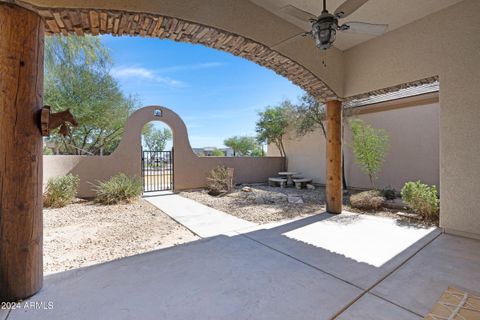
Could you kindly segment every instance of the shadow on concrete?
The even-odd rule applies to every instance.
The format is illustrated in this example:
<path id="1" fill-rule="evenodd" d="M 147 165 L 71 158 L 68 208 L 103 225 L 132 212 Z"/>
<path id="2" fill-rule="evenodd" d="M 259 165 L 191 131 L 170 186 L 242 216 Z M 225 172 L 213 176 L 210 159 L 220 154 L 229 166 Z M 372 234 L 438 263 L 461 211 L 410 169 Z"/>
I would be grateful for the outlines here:
<path id="1" fill-rule="evenodd" d="M 341 312 L 364 293 L 366 289 L 381 280 L 440 234 L 435 230 L 422 237 L 379 268 L 347 257 L 325 248 L 294 239 L 286 234 L 314 226 L 324 227 L 324 223 L 333 223 L 342 228 L 349 228 L 361 222 L 365 223 L 363 216 L 353 215 L 336 216 L 325 213 L 283 224 L 230 236 L 217 236 L 96 265 L 46 276 L 43 290 L 29 301 L 52 302 L 54 307 L 50 310 L 20 309 L 10 313 L 8 320 L 23 319 L 200 319 L 329 319 Z M 389 303 L 389 308 L 399 308 Z M 319 233 L 320 238 L 329 236 Z M 373 221 L 381 226 L 383 222 Z"/>

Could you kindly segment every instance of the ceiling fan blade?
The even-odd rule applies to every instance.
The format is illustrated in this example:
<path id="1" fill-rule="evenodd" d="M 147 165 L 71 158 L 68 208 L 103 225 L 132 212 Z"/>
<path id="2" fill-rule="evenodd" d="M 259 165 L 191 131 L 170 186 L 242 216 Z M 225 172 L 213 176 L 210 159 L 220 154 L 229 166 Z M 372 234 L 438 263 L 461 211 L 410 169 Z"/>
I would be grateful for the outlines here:
<path id="1" fill-rule="evenodd" d="M 305 21 L 309 21 L 312 19 L 316 20 L 317 18 L 316 16 L 310 13 L 292 5 L 286 5 L 279 9 L 279 12 L 284 13 L 301 20 Z"/>
<path id="2" fill-rule="evenodd" d="M 262 7 L 274 14 L 293 24 L 302 29 L 306 31 L 311 31 L 311 26 L 310 19 L 318 19 L 315 15 L 311 14 L 292 5 L 283 5 L 280 1 L 276 0 L 249 0 L 257 5 Z"/>
<path id="3" fill-rule="evenodd" d="M 275 50 L 279 47 L 283 45 L 287 44 L 294 40 L 295 40 L 301 36 L 304 37 L 308 36 L 309 33 L 307 32 L 303 32 L 292 36 L 277 43 L 271 46 L 270 48 Z"/>
<path id="4" fill-rule="evenodd" d="M 311 24 L 310 19 L 318 19 L 314 15 L 300 9 L 291 5 L 287 5 L 280 8 L 274 13 L 285 20 L 295 25 L 305 31 L 311 31 L 312 27 L 312 22 Z"/>
<path id="5" fill-rule="evenodd" d="M 378 36 L 384 34 L 387 30 L 389 25 L 385 24 L 373 24 L 361 22 L 348 22 L 343 25 L 350 27 L 348 29 L 344 30 L 342 30 L 343 32 L 362 33 L 374 35 Z"/>
<path id="6" fill-rule="evenodd" d="M 343 3 L 335 10 L 334 15 L 338 18 L 344 18 L 348 16 L 354 12 L 367 2 L 369 0 L 347 0 Z"/>

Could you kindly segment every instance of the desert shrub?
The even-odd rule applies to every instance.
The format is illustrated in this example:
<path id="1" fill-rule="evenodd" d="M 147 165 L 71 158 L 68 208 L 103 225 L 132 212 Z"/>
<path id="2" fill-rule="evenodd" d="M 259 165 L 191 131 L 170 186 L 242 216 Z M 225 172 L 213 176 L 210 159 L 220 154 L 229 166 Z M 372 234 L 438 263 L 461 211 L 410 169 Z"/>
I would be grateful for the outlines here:
<path id="1" fill-rule="evenodd" d="M 65 176 L 49 179 L 47 185 L 45 192 L 43 196 L 43 202 L 45 207 L 53 207 L 57 208 L 66 206 L 72 202 L 76 195 L 77 190 L 79 182 L 79 177 L 73 174 L 69 174 Z"/>
<path id="2" fill-rule="evenodd" d="M 376 210 L 382 207 L 383 203 L 384 203 L 385 199 L 381 194 L 381 192 L 377 190 L 371 190 L 362 192 L 350 196 L 350 205 L 355 208 L 362 210 Z"/>
<path id="3" fill-rule="evenodd" d="M 230 192 L 233 188 L 233 179 L 232 175 L 231 170 L 223 166 L 218 166 L 211 170 L 207 179 L 207 188 L 210 195 L 216 196 L 222 194 Z"/>
<path id="4" fill-rule="evenodd" d="M 437 190 L 435 186 L 429 186 L 420 182 L 419 180 L 415 182 L 407 182 L 404 186 L 401 191 L 402 198 L 415 213 L 419 214 L 426 219 L 430 220 L 434 220 L 438 218 L 439 210 L 439 202 Z"/>
<path id="5" fill-rule="evenodd" d="M 382 196 L 388 200 L 394 200 L 396 197 L 396 193 L 397 193 L 395 189 L 394 188 L 386 187 L 388 188 L 384 188 L 381 192 Z"/>
<path id="6" fill-rule="evenodd" d="M 142 180 L 137 177 L 130 177 L 122 173 L 120 173 L 105 181 L 98 181 L 98 184 L 94 188 L 96 193 L 95 202 L 107 205 L 116 204 L 122 202 L 130 203 L 140 197 L 143 192 L 143 187 Z"/>

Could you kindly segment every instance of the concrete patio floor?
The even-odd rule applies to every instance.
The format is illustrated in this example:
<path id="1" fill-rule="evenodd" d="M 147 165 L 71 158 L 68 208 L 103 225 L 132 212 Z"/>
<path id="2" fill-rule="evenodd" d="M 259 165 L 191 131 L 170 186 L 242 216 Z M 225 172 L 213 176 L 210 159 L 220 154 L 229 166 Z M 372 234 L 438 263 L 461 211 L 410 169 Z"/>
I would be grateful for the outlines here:
<path id="1" fill-rule="evenodd" d="M 442 234 L 438 229 L 401 224 L 389 219 L 348 214 L 333 216 L 325 213 L 280 225 L 262 226 L 230 236 L 222 235 L 90 267 L 47 276 L 42 291 L 29 300 L 40 303 L 53 302 L 53 308 L 28 309 L 22 308 L 11 311 L 7 320 L 28 319 L 333 319 L 422 319 L 449 285 L 477 291 L 480 286 L 480 241 Z"/>

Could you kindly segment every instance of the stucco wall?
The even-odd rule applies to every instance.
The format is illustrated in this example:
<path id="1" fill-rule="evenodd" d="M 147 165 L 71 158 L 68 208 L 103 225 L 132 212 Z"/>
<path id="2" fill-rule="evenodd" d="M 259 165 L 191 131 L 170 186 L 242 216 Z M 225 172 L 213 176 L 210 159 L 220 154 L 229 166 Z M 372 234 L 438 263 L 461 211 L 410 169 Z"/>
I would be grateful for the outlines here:
<path id="1" fill-rule="evenodd" d="M 78 196 L 83 197 L 91 197 L 95 195 L 91 185 L 98 180 L 105 180 L 120 172 L 133 176 L 141 176 L 141 130 L 146 123 L 153 121 L 162 121 L 170 127 L 173 133 L 174 161 L 174 187 L 175 191 L 202 187 L 206 185 L 208 172 L 218 165 L 234 168 L 235 183 L 246 183 L 263 182 L 281 170 L 282 164 L 282 158 L 278 157 L 199 157 L 193 153 L 189 143 L 187 131 L 184 122 L 171 110 L 157 105 L 140 109 L 131 115 L 127 122 L 122 140 L 115 152 L 108 156 L 44 156 L 44 184 L 52 177 L 61 176 L 70 173 L 79 175 L 80 181 Z M 162 116 L 158 117 L 154 115 L 154 110 L 162 110 Z"/>
<path id="2" fill-rule="evenodd" d="M 362 114 L 355 116 L 376 128 L 382 128 L 388 133 L 390 140 L 390 146 L 382 170 L 376 183 L 377 187 L 384 187 L 391 186 L 399 191 L 406 181 L 419 180 L 429 184 L 439 185 L 439 103 L 428 104 Z M 286 148 L 289 170 L 301 172 L 303 176 L 313 178 L 316 183 L 325 184 L 325 140 L 321 131 L 318 130 L 308 135 L 300 138 L 290 135 L 290 139 L 286 143 Z M 347 183 L 350 187 L 367 188 L 371 186 L 367 175 L 362 172 L 356 163 L 350 147 L 351 141 L 351 131 L 346 125 L 344 136 L 345 172 Z M 269 146 L 269 155 L 278 155 L 275 146 Z"/>
<path id="3" fill-rule="evenodd" d="M 438 74 L 440 81 L 440 168 L 441 204 L 440 225 L 450 232 L 480 238 L 480 211 L 478 207 L 478 194 L 480 179 L 480 106 L 480 20 L 478 16 L 480 9 L 480 0 L 466 0 L 462 2 L 353 48 L 345 52 L 345 80 L 344 89 L 345 97 L 376 89 L 404 83 Z"/>

